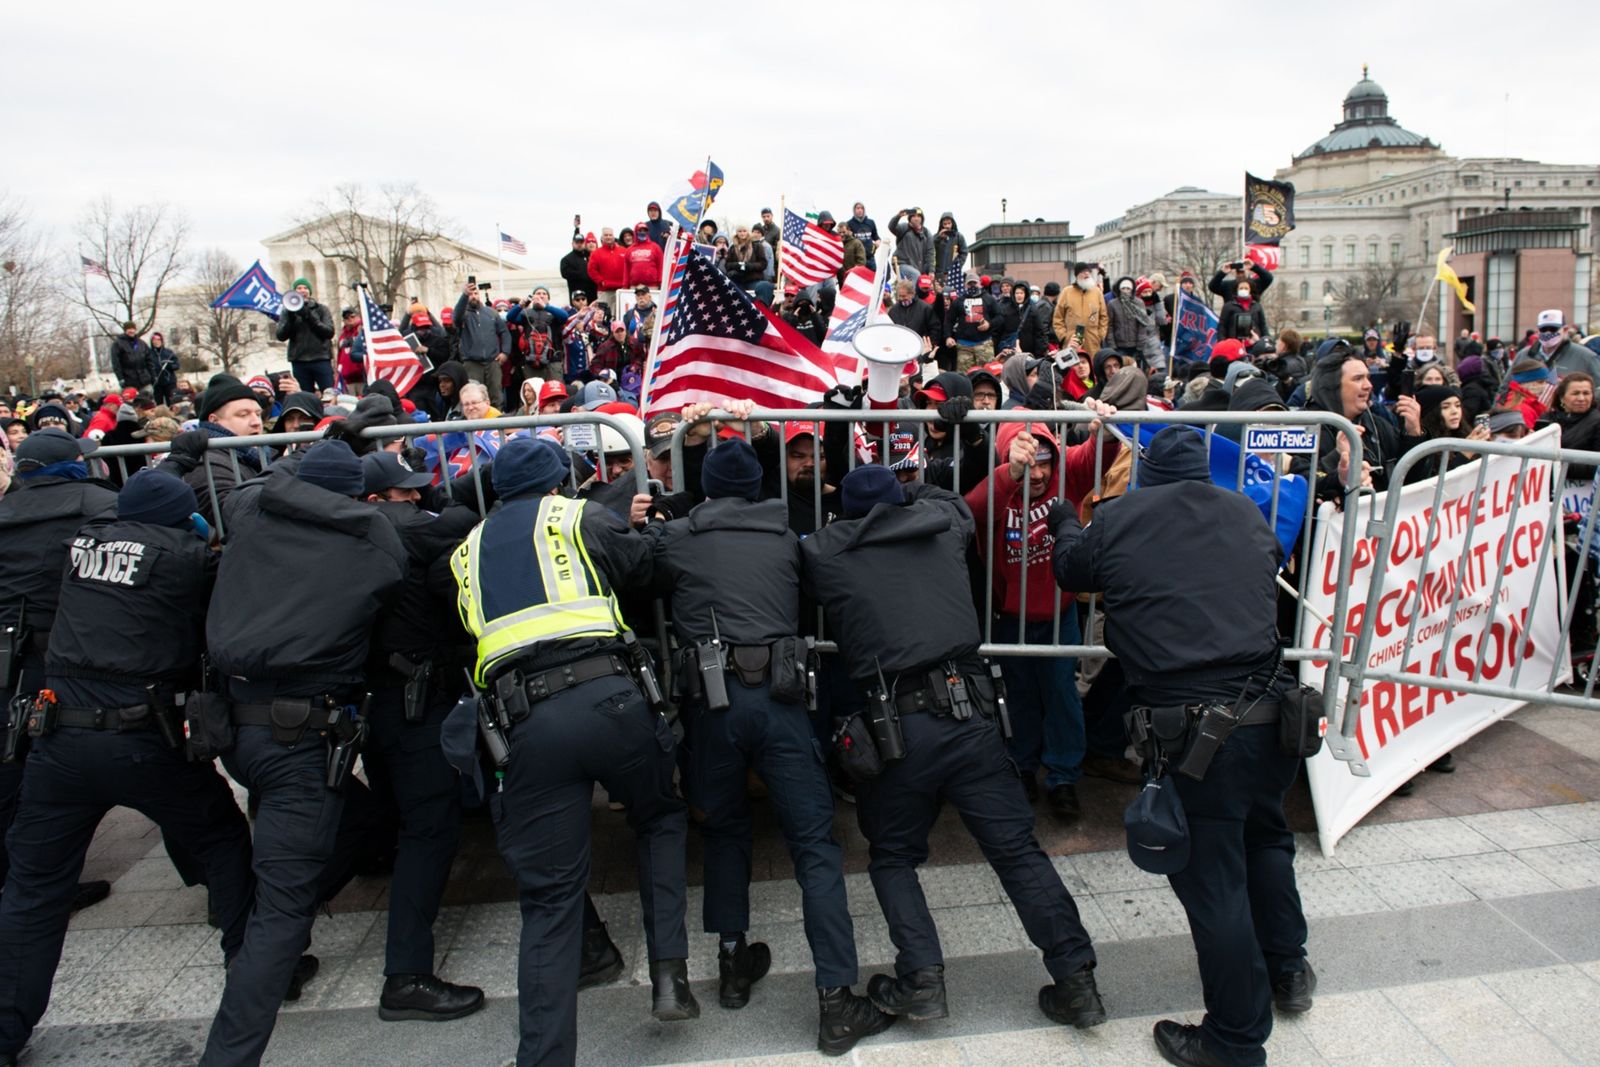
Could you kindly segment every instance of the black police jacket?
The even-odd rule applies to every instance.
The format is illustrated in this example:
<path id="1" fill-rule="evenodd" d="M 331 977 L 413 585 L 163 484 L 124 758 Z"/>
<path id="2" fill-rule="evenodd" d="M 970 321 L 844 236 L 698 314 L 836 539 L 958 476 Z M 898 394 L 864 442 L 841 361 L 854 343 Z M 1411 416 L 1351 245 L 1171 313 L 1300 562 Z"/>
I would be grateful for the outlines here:
<path id="1" fill-rule="evenodd" d="M 776 499 L 755 503 L 739 498 L 717 498 L 696 505 L 685 518 L 645 528 L 654 545 L 655 582 L 663 592 L 670 591 L 672 618 L 678 637 L 687 642 L 707 641 L 713 634 L 713 609 L 717 633 L 727 645 L 763 645 L 800 632 L 800 568 L 799 539 L 788 527 L 788 505 Z"/>
<path id="2" fill-rule="evenodd" d="M 449 506 L 436 515 L 410 503 L 384 501 L 375 506 L 394 525 L 407 555 L 406 579 L 397 600 L 380 616 L 373 640 L 373 658 L 387 670 L 389 654 L 397 653 L 414 662 L 429 659 L 441 664 L 470 665 L 473 641 L 462 626 L 455 607 L 456 589 L 449 567 L 449 556 L 479 521 L 476 510 L 462 505 Z M 455 681 L 460 682 L 460 670 L 455 671 Z"/>
<path id="3" fill-rule="evenodd" d="M 283 696 L 313 695 L 361 684 L 377 617 L 398 595 L 407 571 L 407 554 L 391 522 L 375 507 L 338 495 L 281 472 L 239 488 L 228 500 L 224 512 L 229 537 L 211 599 L 206 634 L 211 659 L 221 674 L 268 684 Z"/>
<path id="4" fill-rule="evenodd" d="M 1081 527 L 1073 508 L 1052 511 L 1054 575 L 1063 588 L 1104 594 L 1106 644 L 1120 662 L 1136 700 L 1235 699 L 1244 681 L 1271 658 L 1277 646 L 1275 578 L 1282 558 L 1280 545 L 1259 509 L 1244 496 L 1201 481 L 1181 481 L 1139 490 L 1099 504 L 1089 527 Z"/>
<path id="5" fill-rule="evenodd" d="M 903 506 L 880 504 L 862 518 L 837 520 L 801 542 L 804 590 L 824 608 L 828 636 L 837 641 L 850 677 L 859 682 L 870 681 L 880 668 L 887 679 L 904 670 L 926 666 L 973 652 L 982 641 L 968 583 L 967 546 L 976 525 L 964 501 L 952 492 L 924 484 L 906 485 L 907 503 Z"/>
<path id="6" fill-rule="evenodd" d="M 114 512 L 117 494 L 102 481 L 41 477 L 22 481 L 22 488 L 9 492 L 0 501 L 0 619 L 14 621 L 26 605 L 26 624 L 36 637 L 24 662 L 44 664 L 39 654 L 54 623 L 60 586 L 70 538 L 89 519 Z"/>
<path id="7" fill-rule="evenodd" d="M 84 525 L 70 538 L 55 624 L 51 632 L 47 668 L 48 684 L 70 704 L 69 691 L 92 693 L 80 702 L 112 707 L 130 706 L 145 701 L 144 684 L 156 683 L 164 696 L 195 683 L 204 646 L 205 616 L 218 559 L 192 530 L 117 520 L 107 516 Z"/>

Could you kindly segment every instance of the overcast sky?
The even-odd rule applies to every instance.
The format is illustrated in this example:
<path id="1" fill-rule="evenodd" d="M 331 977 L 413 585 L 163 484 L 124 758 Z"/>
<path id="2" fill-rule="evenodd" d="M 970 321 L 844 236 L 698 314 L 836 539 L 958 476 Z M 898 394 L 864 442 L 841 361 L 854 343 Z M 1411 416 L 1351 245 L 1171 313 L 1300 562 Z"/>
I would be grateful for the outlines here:
<path id="1" fill-rule="evenodd" d="M 712 214 L 726 224 L 788 198 L 843 215 L 857 198 L 881 224 L 902 205 L 952 211 L 968 236 L 1000 216 L 1070 220 L 1077 234 L 1182 184 L 1235 192 L 1246 169 L 1267 176 L 1329 130 L 1366 62 L 1400 122 L 1460 156 L 1512 155 L 1549 162 L 1600 164 L 1600 109 L 1593 104 L 1595 9 L 1590 0 L 1548 3 L 1237 5 L 1226 19 L 1217 5 L 884 2 L 581 4 L 491 6 L 430 4 L 8 3 L 0 43 L 0 82 L 7 105 L 7 166 L 0 188 L 21 199 L 71 256 L 71 227 L 85 203 L 109 192 L 123 203 L 166 198 L 188 211 L 195 248 L 220 246 L 247 264 L 308 200 L 340 181 L 414 181 L 434 198 L 464 241 L 493 252 L 496 222 L 530 246 L 524 265 L 554 272 L 576 210 L 587 228 L 628 225 L 711 154 L 728 178 Z"/>

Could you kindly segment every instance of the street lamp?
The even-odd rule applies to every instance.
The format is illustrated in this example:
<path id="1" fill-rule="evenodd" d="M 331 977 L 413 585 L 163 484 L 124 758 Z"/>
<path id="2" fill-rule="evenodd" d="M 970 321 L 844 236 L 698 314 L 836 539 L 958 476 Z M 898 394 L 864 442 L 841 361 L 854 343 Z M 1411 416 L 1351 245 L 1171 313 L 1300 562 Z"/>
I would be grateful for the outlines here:
<path id="1" fill-rule="evenodd" d="M 1331 337 L 1332 333 L 1332 328 L 1334 300 L 1333 293 L 1325 293 L 1323 299 L 1324 308 L 1323 313 L 1325 324 L 1325 336 Z"/>

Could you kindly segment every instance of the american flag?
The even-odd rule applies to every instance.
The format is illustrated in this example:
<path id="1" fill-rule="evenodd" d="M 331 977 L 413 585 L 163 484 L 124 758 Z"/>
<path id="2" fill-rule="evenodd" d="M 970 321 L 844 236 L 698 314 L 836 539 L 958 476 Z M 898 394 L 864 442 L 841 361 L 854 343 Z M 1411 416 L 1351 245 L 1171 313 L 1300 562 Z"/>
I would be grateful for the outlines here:
<path id="1" fill-rule="evenodd" d="M 843 264 L 843 242 L 840 236 L 832 234 L 785 207 L 781 237 L 783 249 L 782 267 L 786 276 L 800 286 L 808 286 L 832 278 Z"/>
<path id="2" fill-rule="evenodd" d="M 420 380 L 424 372 L 422 363 L 391 321 L 371 299 L 365 287 L 359 290 L 363 313 L 363 325 L 366 342 L 366 358 L 370 378 L 374 381 L 385 380 L 391 382 L 399 395 L 405 396 Z"/>
<path id="3" fill-rule="evenodd" d="M 104 264 L 80 255 L 82 274 L 87 275 L 94 275 L 109 280 L 109 272 Z"/>
<path id="4" fill-rule="evenodd" d="M 503 250 L 509 252 L 521 255 L 525 255 L 527 251 L 525 243 L 502 231 L 499 234 L 500 244 Z"/>
<path id="5" fill-rule="evenodd" d="M 841 385 L 860 385 L 863 376 L 860 358 L 852 343 L 856 334 L 867 322 L 875 281 L 874 272 L 866 267 L 856 267 L 849 272 L 840 286 L 831 317 L 828 333 L 821 347 L 823 352 L 832 356 L 837 379 Z"/>
<path id="6" fill-rule="evenodd" d="M 735 283 L 692 248 L 684 248 L 675 261 L 663 312 L 664 320 L 661 347 L 650 370 L 643 407 L 644 418 L 662 411 L 675 411 L 690 403 L 746 398 L 761 407 L 782 408 L 806 406 L 836 384 L 832 360 L 752 301 Z"/>
<path id="7" fill-rule="evenodd" d="M 963 263 L 952 257 L 944 283 L 944 292 L 959 295 L 965 291 Z"/>

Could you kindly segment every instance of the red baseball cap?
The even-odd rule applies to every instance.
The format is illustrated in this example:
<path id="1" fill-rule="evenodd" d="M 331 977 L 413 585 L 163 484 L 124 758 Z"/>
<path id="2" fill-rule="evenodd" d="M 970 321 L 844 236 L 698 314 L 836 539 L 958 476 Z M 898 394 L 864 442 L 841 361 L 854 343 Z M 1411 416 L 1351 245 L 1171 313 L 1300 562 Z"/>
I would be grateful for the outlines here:
<path id="1" fill-rule="evenodd" d="M 935 382 L 915 391 L 915 398 L 924 406 L 942 403 L 948 400 L 949 396 L 943 386 Z"/>
<path id="2" fill-rule="evenodd" d="M 620 400 L 606 403 L 594 409 L 598 413 L 625 415 L 637 415 L 637 411 L 634 406 Z"/>
<path id="3" fill-rule="evenodd" d="M 137 398 L 138 394 L 138 389 L 130 386 L 123 389 L 121 395 L 124 400 L 131 401 Z"/>
<path id="4" fill-rule="evenodd" d="M 558 380 L 544 382 L 539 386 L 537 402 L 540 406 L 555 399 L 565 399 L 569 397 L 569 393 L 564 383 Z"/>
<path id="5" fill-rule="evenodd" d="M 929 274 L 923 274 L 918 277 L 917 283 L 919 287 L 930 288 L 932 287 L 934 280 L 933 276 Z"/>
<path id="6" fill-rule="evenodd" d="M 810 421 L 794 421 L 784 424 L 784 439 L 786 444 L 800 436 L 810 436 L 814 438 L 818 435 L 818 423 Z"/>
<path id="7" fill-rule="evenodd" d="M 442 309 L 440 315 L 441 323 L 446 326 L 453 324 L 453 308 L 446 307 Z"/>
<path id="8" fill-rule="evenodd" d="M 1229 338 L 1215 344 L 1212 349 L 1211 354 L 1212 358 L 1222 357 L 1229 362 L 1233 362 L 1245 357 L 1247 350 L 1243 342 L 1235 338 Z"/>

